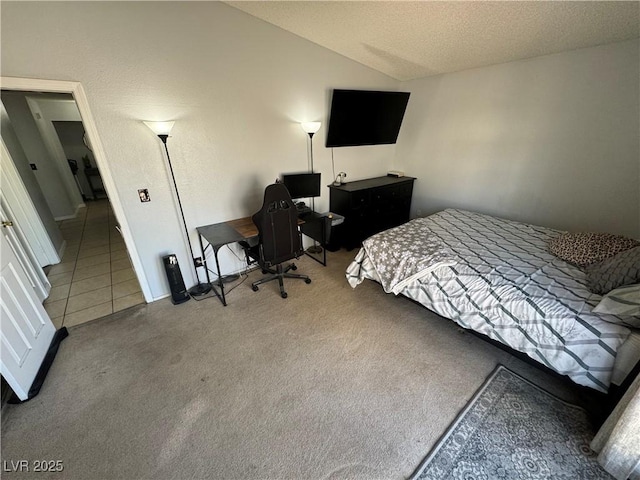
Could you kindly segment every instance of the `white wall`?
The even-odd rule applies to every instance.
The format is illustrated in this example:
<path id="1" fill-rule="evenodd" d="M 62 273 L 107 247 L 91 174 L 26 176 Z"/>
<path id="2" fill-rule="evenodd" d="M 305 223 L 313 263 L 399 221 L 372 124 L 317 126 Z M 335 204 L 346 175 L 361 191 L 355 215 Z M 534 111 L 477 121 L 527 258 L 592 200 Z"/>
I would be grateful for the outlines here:
<path id="1" fill-rule="evenodd" d="M 36 210 L 46 230 L 53 245 L 57 252 L 61 251 L 64 241 L 63 237 L 37 181 L 35 177 L 34 172 L 30 167 L 29 162 L 24 152 L 21 144 L 15 132 L 4 106 L 0 102 L 0 128 L 2 133 L 2 137 L 25 187 L 29 194 Z"/>
<path id="2" fill-rule="evenodd" d="M 71 171 L 66 154 L 53 124 L 53 120 L 82 120 L 75 101 L 71 95 L 59 94 L 42 94 L 34 95 L 26 94 L 26 101 L 36 121 L 36 126 L 47 149 L 57 168 L 60 180 L 60 185 L 64 189 L 73 209 L 72 214 L 62 218 L 56 217 L 56 220 L 74 218 L 80 208 L 85 206 L 79 187 Z"/>
<path id="3" fill-rule="evenodd" d="M 603 231 L 640 237 L 640 73 L 638 40 L 600 46 L 403 83 L 401 89 L 413 92 L 398 142 L 395 166 L 418 178 L 413 200 L 413 213 L 425 215 L 446 207 L 460 207 L 561 229 Z"/>
<path id="4" fill-rule="evenodd" d="M 3 2 L 1 23 L 2 75 L 9 76 L 80 81 L 86 91 L 138 252 L 155 299 L 169 293 L 160 257 L 168 252 L 177 252 L 187 284 L 191 276 L 161 143 L 141 120 L 177 120 L 168 144 L 193 245 L 197 246 L 195 227 L 251 214 L 260 207 L 264 186 L 284 172 L 307 169 L 307 137 L 298 122 L 321 120 L 325 125 L 314 138 L 314 165 L 322 173 L 325 186 L 332 181 L 330 150 L 323 148 L 331 88 L 395 89 L 399 82 L 219 2 Z M 335 149 L 336 172 L 346 170 L 352 179 L 385 174 L 392 161 L 396 147 L 383 147 Z M 226 272 L 242 268 L 242 262 L 223 250 L 223 267 Z M 141 204 L 136 190 L 148 187 L 152 202 Z M 328 189 L 323 189 L 323 197 L 316 202 L 316 209 L 328 209 Z"/>
<path id="5" fill-rule="evenodd" d="M 39 125 L 42 134 L 65 164 L 67 170 L 67 159 L 75 159 L 78 163 L 77 179 L 80 184 L 81 192 L 88 198 L 93 198 L 89 182 L 84 172 L 85 167 L 82 158 L 85 154 L 92 162 L 93 154 L 85 145 L 83 141 L 84 129 L 81 116 L 76 103 L 72 95 L 52 94 L 29 97 L 29 103 L 42 115 L 42 120 Z M 77 122 L 75 137 L 63 137 L 54 122 Z M 77 208 L 84 205 L 83 198 L 77 194 L 78 187 L 74 179 L 69 178 L 67 184 L 69 190 L 73 189 L 75 203 Z M 90 164 L 95 167 L 95 160 Z"/>

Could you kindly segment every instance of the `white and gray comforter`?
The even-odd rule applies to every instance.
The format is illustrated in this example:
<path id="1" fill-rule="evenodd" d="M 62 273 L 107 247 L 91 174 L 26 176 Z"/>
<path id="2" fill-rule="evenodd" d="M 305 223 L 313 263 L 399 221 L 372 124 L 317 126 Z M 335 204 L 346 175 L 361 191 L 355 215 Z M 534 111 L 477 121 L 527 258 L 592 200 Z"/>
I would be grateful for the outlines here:
<path id="1" fill-rule="evenodd" d="M 460 210 L 449 209 L 426 218 L 417 219 L 367 239 L 347 270 L 347 280 L 354 287 L 366 278 L 380 282 L 386 292 L 399 293 L 420 303 L 436 313 L 455 321 L 464 328 L 473 329 L 526 354 L 556 371 L 569 376 L 574 382 L 603 391 L 608 390 L 617 350 L 630 333 L 629 329 L 590 313 L 601 297 L 589 292 L 584 272 L 548 253 L 547 241 L 560 232 L 549 229 Z"/>

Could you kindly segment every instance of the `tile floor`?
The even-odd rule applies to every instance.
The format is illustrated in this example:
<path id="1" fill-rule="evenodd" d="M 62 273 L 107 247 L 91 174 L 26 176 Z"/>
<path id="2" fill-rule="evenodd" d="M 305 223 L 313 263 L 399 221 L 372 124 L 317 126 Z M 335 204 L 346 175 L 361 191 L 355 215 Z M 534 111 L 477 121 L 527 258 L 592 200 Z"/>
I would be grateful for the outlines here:
<path id="1" fill-rule="evenodd" d="M 51 267 L 47 274 L 52 286 L 49 298 L 43 303 L 56 328 L 63 326 L 69 327 L 102 317 L 144 302 L 144 298 L 129 259 L 123 239 L 115 227 L 116 222 L 108 200 L 86 201 L 87 207 L 82 209 L 76 218 L 60 222 L 60 228 L 63 236 L 67 243 L 61 263 Z"/>

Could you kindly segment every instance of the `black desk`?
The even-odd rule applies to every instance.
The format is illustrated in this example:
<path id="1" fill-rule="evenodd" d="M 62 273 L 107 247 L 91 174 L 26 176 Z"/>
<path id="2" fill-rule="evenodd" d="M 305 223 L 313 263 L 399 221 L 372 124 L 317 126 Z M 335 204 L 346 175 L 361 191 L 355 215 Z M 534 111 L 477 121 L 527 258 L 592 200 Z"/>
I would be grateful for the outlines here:
<path id="1" fill-rule="evenodd" d="M 199 227 L 196 228 L 199 235 L 199 239 L 203 262 L 205 269 L 207 281 L 212 286 L 212 290 L 225 307 L 227 305 L 225 296 L 223 280 L 220 269 L 218 253 L 221 248 L 228 244 L 235 243 L 255 237 L 258 235 L 257 229 L 250 216 L 242 218 Z M 218 279 L 218 288 L 211 282 L 206 260 L 206 251 L 210 246 L 213 250 L 215 259 Z M 203 237 L 208 244 L 205 248 L 203 243 Z"/>
<path id="2" fill-rule="evenodd" d="M 218 255 L 219 250 L 227 244 L 235 243 L 257 237 L 258 233 L 257 229 L 250 216 L 237 219 L 199 227 L 195 228 L 198 233 L 203 262 L 206 274 L 207 282 L 211 284 L 212 290 L 225 307 L 227 305 Z M 331 221 L 331 219 L 325 216 L 325 222 L 318 221 L 323 216 L 313 212 L 307 212 L 300 215 L 298 222 L 301 232 L 324 245 L 326 236 L 326 220 Z M 206 260 L 206 250 L 210 247 L 213 251 L 216 264 L 217 280 L 217 286 L 211 281 Z M 323 262 L 308 253 L 307 255 L 326 266 L 326 252 L 323 247 Z M 203 239 L 207 242 L 207 247 L 203 243 Z M 320 227 L 314 225 L 322 223 Z"/>
<path id="3" fill-rule="evenodd" d="M 322 252 L 322 260 L 315 255 L 305 250 L 305 254 L 314 260 L 326 267 L 326 245 L 328 241 L 328 235 L 330 231 L 332 219 L 326 214 L 320 214 L 310 210 L 307 212 L 299 214 L 299 218 L 305 222 L 300 225 L 301 233 L 317 242 L 321 246 Z"/>

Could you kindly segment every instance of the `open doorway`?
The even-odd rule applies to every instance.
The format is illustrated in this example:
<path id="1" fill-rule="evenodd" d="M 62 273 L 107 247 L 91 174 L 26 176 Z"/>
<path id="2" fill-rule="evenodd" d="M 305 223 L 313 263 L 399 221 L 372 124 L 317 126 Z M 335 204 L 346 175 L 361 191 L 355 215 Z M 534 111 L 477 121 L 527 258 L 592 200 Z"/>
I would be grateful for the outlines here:
<path id="1" fill-rule="evenodd" d="M 57 258 L 40 264 L 44 269 L 51 284 L 49 296 L 43 303 L 56 328 L 78 325 L 145 302 L 144 285 L 134 269 L 136 254 L 127 250 L 127 245 L 102 179 L 96 157 L 86 134 L 79 108 L 72 93 L 2 89 L 3 139 L 46 232 Z"/>

